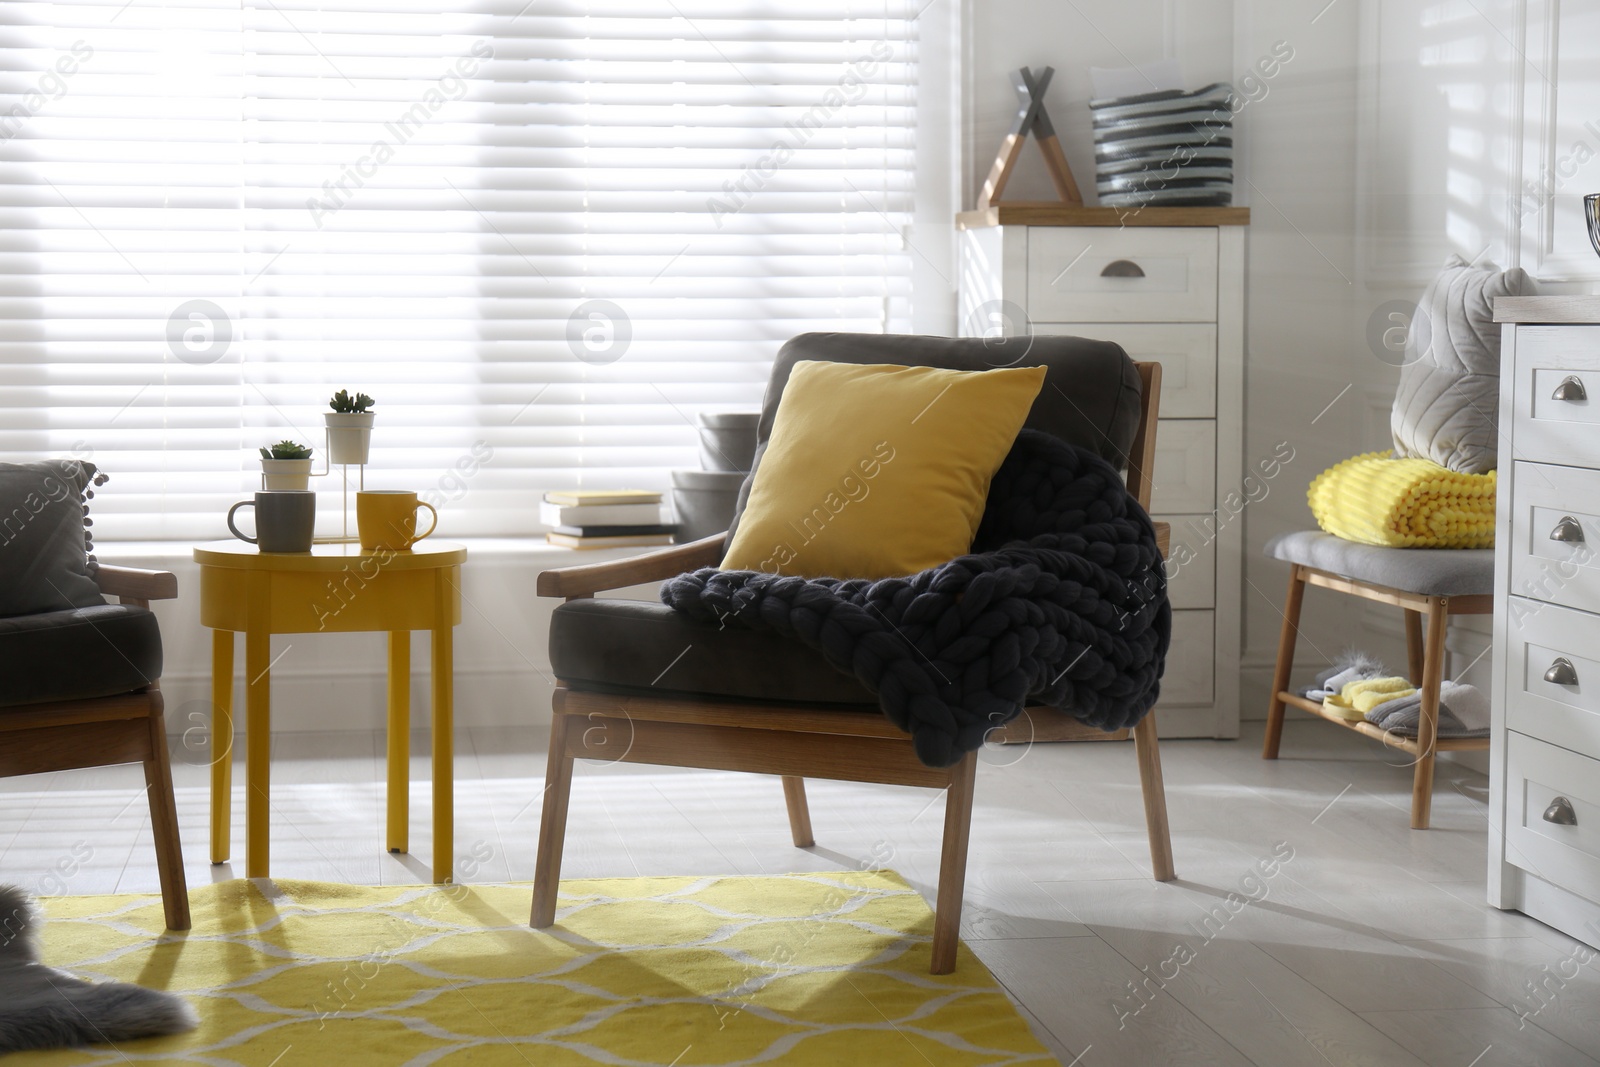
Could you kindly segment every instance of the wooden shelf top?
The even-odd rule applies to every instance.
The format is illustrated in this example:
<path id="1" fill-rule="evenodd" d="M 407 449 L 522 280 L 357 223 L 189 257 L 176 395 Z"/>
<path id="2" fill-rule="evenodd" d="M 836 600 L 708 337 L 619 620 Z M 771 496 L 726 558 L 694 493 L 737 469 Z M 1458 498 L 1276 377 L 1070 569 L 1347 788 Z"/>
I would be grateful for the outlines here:
<path id="1" fill-rule="evenodd" d="M 1014 201 L 992 205 L 985 209 L 959 212 L 956 216 L 957 228 L 963 230 L 1003 225 L 1120 227 L 1125 226 L 1206 227 L 1250 224 L 1249 207 L 1150 207 L 1139 209 L 1070 205 L 1057 201 Z"/>
<path id="2" fill-rule="evenodd" d="M 1386 745 L 1416 756 L 1421 754 L 1421 746 L 1416 738 L 1403 736 L 1381 728 L 1364 720 L 1347 720 L 1325 709 L 1320 702 L 1310 700 L 1295 693 L 1284 691 L 1277 694 L 1284 703 L 1382 742 Z M 1436 751 L 1487 751 L 1490 743 L 1488 738 L 1436 737 Z"/>
<path id="3" fill-rule="evenodd" d="M 1494 318 L 1497 323 L 1553 324 L 1579 323 L 1586 324 L 1600 324 L 1600 296 L 1565 295 L 1561 296 L 1510 296 L 1496 298 L 1494 302 Z"/>

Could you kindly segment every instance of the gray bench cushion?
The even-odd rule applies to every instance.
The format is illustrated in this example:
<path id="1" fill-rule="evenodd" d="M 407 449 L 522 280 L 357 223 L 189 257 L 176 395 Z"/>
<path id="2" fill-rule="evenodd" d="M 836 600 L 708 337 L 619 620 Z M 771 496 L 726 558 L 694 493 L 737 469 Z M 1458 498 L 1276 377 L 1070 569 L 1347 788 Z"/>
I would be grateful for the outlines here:
<path id="1" fill-rule="evenodd" d="M 156 618 L 148 609 L 116 604 L 103 604 L 83 608 L 0 618 L 0 707 L 116 695 L 139 689 L 161 677 L 162 647 Z"/>
<path id="2" fill-rule="evenodd" d="M 835 669 L 817 651 L 774 634 L 753 632 L 730 626 L 723 628 L 691 621 L 659 602 L 583 598 L 557 606 L 551 624 L 550 657 L 556 676 L 581 688 L 666 696 L 683 695 L 864 706 L 876 713 L 876 697 L 856 679 Z"/>
<path id="3" fill-rule="evenodd" d="M 1386 548 L 1351 542 L 1316 529 L 1280 535 L 1268 542 L 1265 553 L 1274 558 L 1401 591 L 1430 596 L 1455 596 L 1492 593 L 1493 589 L 1494 554 L 1492 549 L 1455 550 L 1451 549 Z"/>

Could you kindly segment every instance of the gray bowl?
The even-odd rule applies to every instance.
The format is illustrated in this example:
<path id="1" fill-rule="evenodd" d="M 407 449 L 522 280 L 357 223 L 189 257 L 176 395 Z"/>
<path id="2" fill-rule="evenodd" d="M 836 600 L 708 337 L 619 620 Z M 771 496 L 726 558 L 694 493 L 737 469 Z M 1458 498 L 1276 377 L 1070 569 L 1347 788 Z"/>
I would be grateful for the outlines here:
<path id="1" fill-rule="evenodd" d="M 703 413 L 699 417 L 700 451 L 702 466 L 706 471 L 725 472 L 747 472 L 752 468 L 757 439 L 757 427 L 760 415 L 755 412 Z"/>
<path id="2" fill-rule="evenodd" d="M 677 470 L 672 472 L 672 503 L 675 521 L 678 525 L 677 540 L 682 543 L 726 531 L 731 524 L 735 511 L 739 492 L 746 477 L 744 472 Z"/>

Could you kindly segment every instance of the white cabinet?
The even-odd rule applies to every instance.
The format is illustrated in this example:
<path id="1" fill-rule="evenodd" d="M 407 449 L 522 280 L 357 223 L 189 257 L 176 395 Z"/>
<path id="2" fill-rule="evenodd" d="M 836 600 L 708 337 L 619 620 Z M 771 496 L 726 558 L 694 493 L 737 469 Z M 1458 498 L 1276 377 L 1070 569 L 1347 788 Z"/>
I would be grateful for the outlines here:
<path id="1" fill-rule="evenodd" d="M 1147 209 L 1132 215 L 1109 209 L 1030 204 L 1002 205 L 959 215 L 959 322 L 963 335 L 982 335 L 997 328 L 1008 334 L 1074 335 L 1117 342 L 1135 360 L 1161 363 L 1163 379 L 1152 494 L 1153 516 L 1173 524 L 1172 546 L 1187 545 L 1186 563 L 1175 569 L 1169 591 L 1174 609 L 1173 640 L 1157 708 L 1163 737 L 1238 737 L 1242 527 L 1237 500 L 1242 497 L 1244 246 L 1248 209 Z"/>
<path id="2" fill-rule="evenodd" d="M 1215 322 L 1218 308 L 1218 228 L 1135 227 L 1126 229 L 1078 227 L 1029 227 L 1027 307 L 1035 322 Z M 1123 263 L 1138 268 L 1138 274 L 1117 271 Z"/>
<path id="3" fill-rule="evenodd" d="M 1497 907 L 1518 909 L 1591 945 L 1600 945 L 1600 317 L 1600 297 L 1518 297 L 1496 301 L 1496 316 L 1503 326 L 1497 506 L 1488 900 Z"/>

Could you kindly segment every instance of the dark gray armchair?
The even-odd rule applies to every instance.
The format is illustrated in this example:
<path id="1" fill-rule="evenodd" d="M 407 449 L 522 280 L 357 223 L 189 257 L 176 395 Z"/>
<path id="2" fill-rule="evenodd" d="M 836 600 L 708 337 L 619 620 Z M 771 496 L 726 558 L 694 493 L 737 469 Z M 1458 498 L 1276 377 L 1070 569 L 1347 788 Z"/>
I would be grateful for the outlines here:
<path id="1" fill-rule="evenodd" d="M 805 848 L 814 843 L 803 781 L 807 777 L 934 787 L 948 791 L 930 970 L 942 974 L 954 969 L 976 766 L 975 753 L 948 768 L 931 768 L 917 761 L 909 738 L 882 715 L 871 690 L 832 667 L 820 653 L 776 636 L 692 622 L 661 603 L 593 598 L 596 592 L 664 579 L 721 561 L 727 534 L 631 559 L 543 572 L 538 594 L 567 598 L 554 612 L 549 653 L 557 678 L 546 790 L 538 850 L 531 925 L 545 928 L 553 923 L 573 760 L 580 758 L 759 772 L 782 776 L 794 845 Z M 797 336 L 781 349 L 771 373 L 758 432 L 757 470 L 789 372 L 801 360 L 929 366 L 966 371 L 1011 366 L 1045 366 L 1048 376 L 1025 424 L 1094 451 L 1129 473 L 1130 490 L 1147 507 L 1159 395 L 1160 365 L 1133 363 L 1116 344 L 1066 337 L 982 339 L 816 333 Z M 1153 713 L 1134 728 L 1156 878 L 1174 877 Z M 1029 708 L 1030 717 L 1059 723 L 1055 737 L 1095 734 L 1055 708 Z M 753 472 L 740 495 L 740 511 L 748 498 Z M 1167 530 L 1158 523 L 1158 540 L 1165 553 Z"/>
<path id="2" fill-rule="evenodd" d="M 190 917 L 159 683 L 162 666 L 161 637 L 148 601 L 177 597 L 175 575 L 88 563 L 83 498 L 95 468 L 72 460 L 29 464 L 0 464 L 0 777 L 126 763 L 143 764 L 167 924 L 170 929 L 189 929 Z M 119 597 L 120 603 L 107 603 L 106 595 Z"/>

